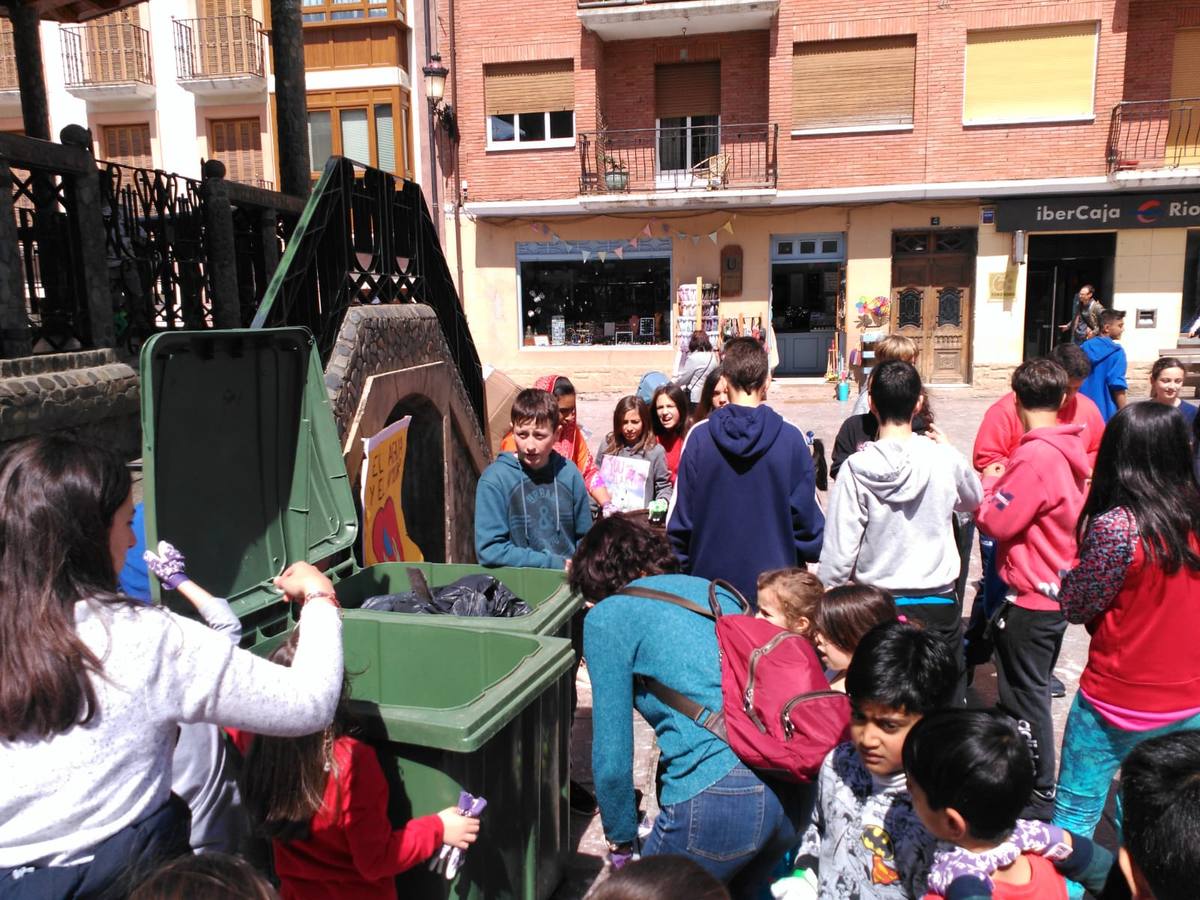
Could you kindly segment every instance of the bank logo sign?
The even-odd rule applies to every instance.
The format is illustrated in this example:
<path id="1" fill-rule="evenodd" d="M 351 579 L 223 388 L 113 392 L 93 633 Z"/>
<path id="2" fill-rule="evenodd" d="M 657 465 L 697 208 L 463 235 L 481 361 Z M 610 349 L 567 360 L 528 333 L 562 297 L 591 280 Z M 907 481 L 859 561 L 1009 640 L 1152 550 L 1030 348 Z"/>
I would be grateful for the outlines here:
<path id="1" fill-rule="evenodd" d="M 1168 227 L 1184 228 L 1200 226 L 1200 193 L 1078 195 L 1000 200 L 995 202 L 997 230 L 1002 232 L 1023 231 L 1068 231 L 1113 230 L 1125 228 Z"/>

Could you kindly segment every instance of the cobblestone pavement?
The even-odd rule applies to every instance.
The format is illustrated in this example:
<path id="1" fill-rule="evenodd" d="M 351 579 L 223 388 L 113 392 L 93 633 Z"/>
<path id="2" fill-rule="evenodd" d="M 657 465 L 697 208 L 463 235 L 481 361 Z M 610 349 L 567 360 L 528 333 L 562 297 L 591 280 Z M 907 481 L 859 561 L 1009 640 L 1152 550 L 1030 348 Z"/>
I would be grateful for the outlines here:
<path id="1" fill-rule="evenodd" d="M 830 452 L 836 432 L 853 404 L 834 401 L 830 385 L 782 383 L 772 385 L 768 403 L 803 431 L 812 430 Z M 968 458 L 985 410 L 1000 394 L 977 392 L 969 388 L 931 389 L 931 401 L 939 426 Z M 555 895 L 556 900 L 580 900 L 602 869 L 605 849 L 599 814 L 591 817 L 574 817 L 572 832 L 574 848 L 566 880 Z M 1088 636 L 1082 626 L 1069 626 L 1055 673 L 1066 685 L 1067 697 L 1052 701 L 1057 743 L 1061 744 L 1062 732 L 1087 654 Z M 572 778 L 591 787 L 591 692 L 585 669 L 581 669 L 578 683 L 580 700 L 573 733 Z M 653 733 L 639 717 L 635 723 L 635 783 L 645 797 L 642 809 L 654 817 L 654 752 Z M 578 405 L 579 419 L 593 449 L 611 429 L 612 408 L 622 393 L 580 395 Z M 977 669 L 970 699 L 981 706 L 994 704 L 996 696 L 996 676 L 991 664 Z M 978 546 L 973 547 L 967 605 L 968 612 L 980 570 Z M 1111 830 L 1101 826 L 1100 839 L 1111 844 Z"/>

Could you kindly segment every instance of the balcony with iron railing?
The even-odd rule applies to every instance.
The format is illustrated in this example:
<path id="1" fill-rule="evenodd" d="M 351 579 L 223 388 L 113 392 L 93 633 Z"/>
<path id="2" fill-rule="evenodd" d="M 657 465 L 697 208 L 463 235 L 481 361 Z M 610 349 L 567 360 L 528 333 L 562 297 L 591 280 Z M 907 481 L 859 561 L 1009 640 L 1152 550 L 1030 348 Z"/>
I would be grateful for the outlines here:
<path id="1" fill-rule="evenodd" d="M 779 0 L 577 0 L 577 15 L 581 25 L 605 41 L 677 36 L 682 33 L 692 35 L 768 29 L 779 10 Z"/>
<path id="2" fill-rule="evenodd" d="M 266 93 L 266 82 L 264 70 L 262 24 L 249 15 L 173 19 L 177 76 L 181 86 L 198 94 L 208 95 Z"/>
<path id="3" fill-rule="evenodd" d="M 580 195 L 616 201 L 639 195 L 687 192 L 714 195 L 715 200 L 724 194 L 775 190 L 777 183 L 778 123 L 618 130 L 579 134 L 580 170 Z"/>
<path id="4" fill-rule="evenodd" d="M 153 97 L 154 84 L 149 31 L 132 23 L 108 23 L 96 25 L 63 27 L 60 32 L 66 90 L 74 95 L 94 103 Z"/>
<path id="5" fill-rule="evenodd" d="M 1113 110 L 1107 152 L 1107 165 L 1109 174 L 1138 171 L 1175 170 L 1183 168 L 1200 169 L 1200 97 L 1147 101 L 1128 101 L 1117 104 Z"/>

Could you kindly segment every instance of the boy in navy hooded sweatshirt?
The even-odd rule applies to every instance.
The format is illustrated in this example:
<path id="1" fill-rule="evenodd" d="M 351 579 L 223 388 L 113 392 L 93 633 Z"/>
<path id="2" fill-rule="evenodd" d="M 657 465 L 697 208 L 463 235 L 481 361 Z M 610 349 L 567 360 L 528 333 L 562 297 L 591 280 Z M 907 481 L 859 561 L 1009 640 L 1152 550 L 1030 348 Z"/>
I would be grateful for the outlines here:
<path id="1" fill-rule="evenodd" d="M 793 567 L 819 558 L 825 521 L 816 503 L 812 454 L 801 432 L 764 403 L 769 379 L 768 355 L 760 343 L 751 337 L 731 339 L 726 345 L 722 368 L 729 390 L 729 403 L 695 426 L 689 434 L 680 461 L 675 492 L 676 500 L 667 528 L 669 540 L 686 573 L 705 578 L 721 578 L 730 582 L 748 599 L 755 603 L 757 575 L 767 570 Z"/>

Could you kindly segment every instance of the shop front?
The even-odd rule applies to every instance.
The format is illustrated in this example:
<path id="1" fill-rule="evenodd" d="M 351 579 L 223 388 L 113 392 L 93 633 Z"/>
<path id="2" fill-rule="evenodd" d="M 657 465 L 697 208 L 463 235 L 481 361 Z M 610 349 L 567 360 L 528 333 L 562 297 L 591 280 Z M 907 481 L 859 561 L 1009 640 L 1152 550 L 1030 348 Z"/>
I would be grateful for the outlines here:
<path id="1" fill-rule="evenodd" d="M 839 233 L 771 235 L 771 317 L 778 348 L 779 364 L 775 371 L 776 377 L 799 376 L 822 376 L 837 364 L 829 355 L 836 334 L 838 299 L 844 295 L 845 273 L 845 235 Z"/>
<path id="2" fill-rule="evenodd" d="M 1142 378 L 1142 373 L 1163 349 L 1174 347 L 1182 329 L 1188 328 L 1200 305 L 1200 278 L 1200 191 L 1074 195 L 1003 199 L 995 201 L 995 228 L 1011 237 L 1015 254 L 1024 264 L 1023 359 L 1041 356 L 1067 335 L 1062 327 L 1071 321 L 1079 288 L 1089 283 L 1104 306 L 1126 311 L 1126 330 L 1122 340 L 1131 364 L 1131 385 Z"/>

